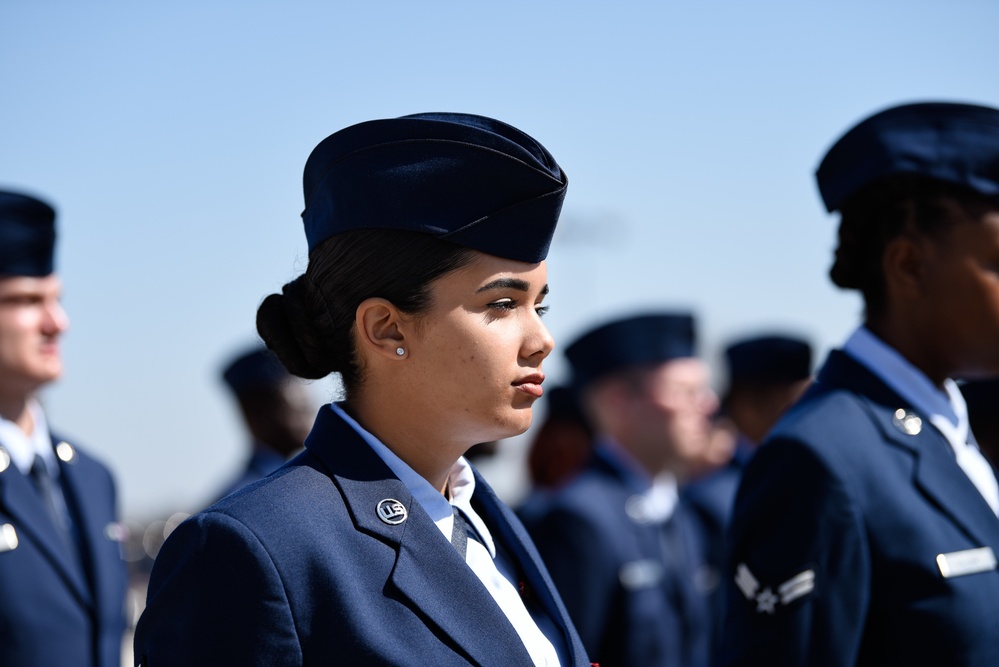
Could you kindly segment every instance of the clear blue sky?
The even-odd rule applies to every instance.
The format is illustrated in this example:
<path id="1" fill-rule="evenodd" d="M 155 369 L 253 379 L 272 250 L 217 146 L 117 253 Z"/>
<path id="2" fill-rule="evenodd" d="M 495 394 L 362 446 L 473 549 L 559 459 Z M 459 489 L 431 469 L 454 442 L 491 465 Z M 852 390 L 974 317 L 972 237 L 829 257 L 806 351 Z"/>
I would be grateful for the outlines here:
<path id="1" fill-rule="evenodd" d="M 999 105 L 999 4 L 991 0 L 939 2 L 908 0 L 817 2 L 453 2 L 138 2 L 7 1 L 0 9 L 0 187 L 28 188 L 52 200 L 60 211 L 59 265 L 73 326 L 65 341 L 67 376 L 45 394 L 51 421 L 109 462 L 119 478 L 124 511 L 131 516 L 195 508 L 235 471 L 245 443 L 235 411 L 217 379 L 218 367 L 234 348 L 254 340 L 254 315 L 260 300 L 302 271 L 308 257 L 300 220 L 302 167 L 312 147 L 331 132 L 358 121 L 425 111 L 464 111 L 493 116 L 526 130 L 549 148 L 571 178 L 563 219 L 549 261 L 551 331 L 563 346 L 586 326 L 637 308 L 692 307 L 700 317 L 703 349 L 712 362 L 725 342 L 740 334 L 778 327 L 808 335 L 823 352 L 843 339 L 861 315 L 858 297 L 836 291 L 826 279 L 836 222 L 821 209 L 811 173 L 833 139 L 859 118 L 893 103 L 933 98 Z M 552 382 L 565 376 L 565 365 L 558 350 L 547 367 Z M 319 382 L 316 394 L 329 399 L 333 385 Z"/>

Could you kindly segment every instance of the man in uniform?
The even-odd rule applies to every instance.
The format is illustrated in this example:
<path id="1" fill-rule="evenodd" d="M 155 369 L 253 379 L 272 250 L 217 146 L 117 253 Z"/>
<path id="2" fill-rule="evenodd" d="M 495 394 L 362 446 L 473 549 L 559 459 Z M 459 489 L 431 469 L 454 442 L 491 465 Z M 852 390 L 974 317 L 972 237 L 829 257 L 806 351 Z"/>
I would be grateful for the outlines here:
<path id="1" fill-rule="evenodd" d="M 305 439 L 310 432 L 315 414 L 315 409 L 302 382 L 290 375 L 274 354 L 264 347 L 256 347 L 238 355 L 227 364 L 221 377 L 237 401 L 245 424 L 251 436 L 250 455 L 242 471 L 217 497 L 221 498 L 253 482 L 265 477 L 285 463 L 291 455 L 302 449 Z"/>
<path id="2" fill-rule="evenodd" d="M 592 659 L 605 667 L 629 666 L 658 667 L 700 667 L 707 662 L 708 622 L 707 603 L 696 579 L 701 566 L 701 551 L 690 515 L 678 501 L 678 484 L 706 445 L 717 400 L 708 387 L 708 371 L 694 352 L 694 319 L 688 314 L 657 313 L 616 320 L 588 332 L 566 349 L 580 391 L 585 414 L 596 434 L 593 458 L 578 476 L 551 496 L 548 506 L 533 514 L 527 525 Z"/>
<path id="3" fill-rule="evenodd" d="M 809 383 L 811 374 L 812 352 L 809 343 L 797 337 L 781 334 L 769 334 L 742 339 L 731 344 L 724 350 L 728 371 L 728 386 L 723 395 L 719 422 L 736 433 L 734 453 L 727 465 L 687 486 L 682 495 L 704 529 L 714 629 L 717 633 L 722 621 L 724 597 L 719 583 L 725 560 L 725 536 L 738 488 L 744 469 L 758 446 L 786 409 L 798 399 Z M 715 633 L 715 644 L 719 638 Z"/>
<path id="4" fill-rule="evenodd" d="M 121 659 L 126 575 L 118 544 L 121 535 L 116 521 L 115 490 L 109 470 L 76 447 L 52 434 L 36 395 L 39 390 L 62 375 L 59 341 L 69 322 L 60 304 L 61 282 L 52 270 L 55 233 L 53 208 L 38 199 L 18 193 L 0 191 L 0 665 L 7 667 L 73 666 L 88 667 L 119 667 Z"/>

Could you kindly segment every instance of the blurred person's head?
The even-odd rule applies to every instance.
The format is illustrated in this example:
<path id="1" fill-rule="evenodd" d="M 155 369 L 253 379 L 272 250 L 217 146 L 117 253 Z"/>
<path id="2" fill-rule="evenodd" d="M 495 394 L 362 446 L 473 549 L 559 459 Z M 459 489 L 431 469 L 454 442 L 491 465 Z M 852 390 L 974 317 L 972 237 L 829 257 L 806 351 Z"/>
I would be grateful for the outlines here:
<path id="1" fill-rule="evenodd" d="M 708 445 L 711 432 L 710 418 L 717 406 L 717 400 L 710 388 L 707 366 L 696 355 L 693 317 L 685 313 L 658 313 L 615 320 L 585 333 L 567 348 L 566 353 L 582 392 L 585 412 L 597 435 L 607 436 L 623 447 L 653 476 L 666 470 L 684 476 L 696 466 Z"/>
<path id="2" fill-rule="evenodd" d="M 21 401 L 46 384 L 59 378 L 63 368 L 59 345 L 61 334 L 68 328 L 69 321 L 61 305 L 61 282 L 54 272 L 55 212 L 51 206 L 31 196 L 13 192 L 0 191 L 0 401 Z"/>
<path id="3" fill-rule="evenodd" d="M 839 243 L 829 277 L 838 287 L 858 290 L 864 298 L 867 326 L 937 384 L 951 376 L 974 377 L 999 373 L 999 280 L 996 267 L 999 262 L 999 109 L 964 104 L 926 103 L 898 106 L 871 116 L 848 131 L 828 152 L 817 171 L 819 186 L 828 211 L 840 211 Z"/>
<path id="4" fill-rule="evenodd" d="M 295 377 L 291 376 L 273 353 L 263 348 L 254 348 L 238 354 L 223 369 L 222 378 L 239 405 L 245 424 L 256 442 L 266 446 L 286 457 L 302 447 L 311 428 L 314 416 L 314 406 L 303 383 Z"/>
<path id="5" fill-rule="evenodd" d="M 724 349 L 728 372 L 728 386 L 722 401 L 722 409 L 725 415 L 751 444 L 760 443 L 786 409 L 800 397 L 810 382 L 812 365 L 812 350 L 809 343 L 796 337 L 774 334 L 742 339 L 731 344 Z"/>
<path id="6" fill-rule="evenodd" d="M 557 386 L 546 392 L 547 412 L 544 421 L 536 431 L 529 448 L 527 464 L 532 484 L 539 487 L 554 488 L 568 481 L 584 464 L 590 455 L 593 433 L 580 405 L 578 393 L 573 386 Z"/>

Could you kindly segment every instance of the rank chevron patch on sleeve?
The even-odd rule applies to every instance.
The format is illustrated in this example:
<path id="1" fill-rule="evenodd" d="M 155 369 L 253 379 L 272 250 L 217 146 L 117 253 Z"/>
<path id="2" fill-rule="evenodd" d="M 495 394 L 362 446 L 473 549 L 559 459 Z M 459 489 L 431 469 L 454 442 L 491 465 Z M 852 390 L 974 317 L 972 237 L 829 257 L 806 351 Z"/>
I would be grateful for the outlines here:
<path id="1" fill-rule="evenodd" d="M 760 582 L 744 562 L 737 566 L 734 582 L 747 600 L 756 604 L 756 612 L 761 613 L 773 614 L 780 605 L 786 606 L 812 592 L 815 586 L 815 573 L 813 569 L 807 569 L 791 577 L 777 586 L 777 594 L 768 586 L 760 590 Z"/>

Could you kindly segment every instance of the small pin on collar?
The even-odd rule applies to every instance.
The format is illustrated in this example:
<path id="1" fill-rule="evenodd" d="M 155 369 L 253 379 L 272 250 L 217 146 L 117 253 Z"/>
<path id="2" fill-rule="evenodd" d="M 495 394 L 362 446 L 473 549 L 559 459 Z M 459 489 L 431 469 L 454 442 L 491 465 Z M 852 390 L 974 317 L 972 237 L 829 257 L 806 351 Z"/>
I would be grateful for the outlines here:
<path id="1" fill-rule="evenodd" d="M 62 441 L 56 445 L 55 449 L 57 457 L 62 461 L 66 463 L 76 463 L 77 455 L 74 448 L 69 443 Z"/>
<path id="2" fill-rule="evenodd" d="M 376 508 L 378 516 L 383 522 L 389 525 L 398 525 L 405 521 L 408 517 L 408 512 L 406 508 L 399 500 L 388 498 L 380 501 Z"/>
<path id="3" fill-rule="evenodd" d="M 894 413 L 893 418 L 893 425 L 902 432 L 909 435 L 916 435 L 921 432 L 923 420 L 919 416 L 912 412 L 907 411 L 899 407 Z"/>

